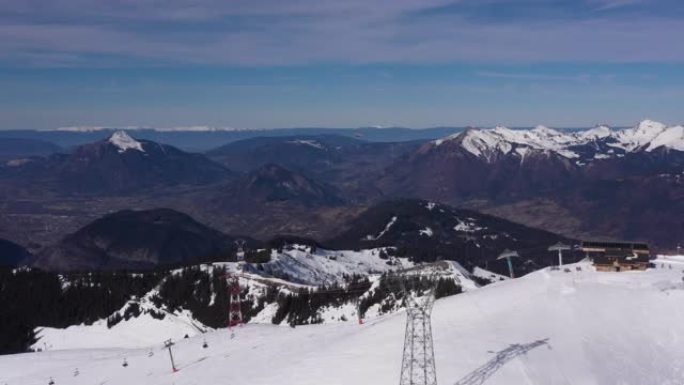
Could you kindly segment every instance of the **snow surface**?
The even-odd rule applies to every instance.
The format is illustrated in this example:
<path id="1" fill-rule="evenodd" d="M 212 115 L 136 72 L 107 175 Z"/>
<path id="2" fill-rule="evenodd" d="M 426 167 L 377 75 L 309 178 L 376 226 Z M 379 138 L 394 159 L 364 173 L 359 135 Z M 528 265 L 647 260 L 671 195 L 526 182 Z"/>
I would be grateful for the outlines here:
<path id="1" fill-rule="evenodd" d="M 684 127 L 680 126 L 669 127 L 665 124 L 649 120 L 644 120 L 635 127 L 617 130 L 613 130 L 606 126 L 599 126 L 586 130 L 574 132 L 563 132 L 543 126 L 538 126 L 532 129 L 511 129 L 501 126 L 489 129 L 483 129 L 471 128 L 459 133 L 432 142 L 436 147 L 448 141 L 458 141 L 463 148 L 475 156 L 483 158 L 491 162 L 498 156 L 514 153 L 523 160 L 532 151 L 554 153 L 569 159 L 575 159 L 581 157 L 571 147 L 585 145 L 600 140 L 605 142 L 610 146 L 627 152 L 644 151 L 649 152 L 662 147 L 680 151 L 684 151 Z M 602 159 L 622 155 L 609 150 L 604 154 L 595 154 L 594 159 Z"/>
<path id="2" fill-rule="evenodd" d="M 665 129 L 652 140 L 650 142 L 646 150 L 651 151 L 659 147 L 663 147 L 680 151 L 684 151 L 684 126 L 673 126 Z"/>
<path id="3" fill-rule="evenodd" d="M 116 313 L 123 316 L 129 304 L 134 303 L 140 307 L 142 314 L 136 318 L 121 321 L 108 329 L 106 320 L 102 320 L 90 325 L 74 325 L 63 329 L 53 328 L 37 328 L 38 341 L 32 346 L 32 350 L 46 351 L 72 349 L 92 349 L 109 347 L 126 348 L 140 348 L 156 344 L 169 338 L 179 339 L 187 335 L 191 337 L 214 330 L 198 322 L 188 310 L 170 312 L 166 307 L 156 308 L 151 300 L 159 291 L 154 289 L 140 299 L 131 300 Z M 322 287 L 310 285 L 300 285 L 274 278 L 266 278 L 250 273 L 238 273 L 241 287 L 246 290 L 246 297 L 265 296 L 268 286 L 279 285 L 281 293 L 292 293 L 295 289 L 304 288 L 315 291 Z M 437 264 L 443 278 L 450 278 L 465 291 L 471 291 L 479 288 L 465 268 L 453 261 L 444 261 Z M 331 306 L 322 309 L 319 314 L 322 323 L 357 321 L 358 317 L 358 310 L 354 301 L 349 301 L 337 307 Z M 272 319 L 278 309 L 277 303 L 270 303 L 250 320 L 249 324 L 272 324 Z M 364 319 L 371 319 L 384 316 L 388 311 L 381 311 L 380 304 L 375 304 L 364 313 Z M 372 274 L 367 276 L 373 285 L 362 297 L 371 295 L 380 282 L 380 274 Z M 153 317 L 145 310 L 153 310 L 164 313 L 165 317 L 161 320 Z M 208 264 L 201 267 L 206 270 L 216 267 L 227 267 L 223 264 Z M 425 267 L 406 263 L 406 267 L 411 271 Z M 356 267 L 356 274 L 363 274 L 364 269 Z M 348 274 L 353 270 L 337 270 Z M 390 269 L 389 264 L 378 268 Z M 402 265 L 392 265 L 395 270 Z M 329 279 L 324 283 L 332 283 Z"/>
<path id="4" fill-rule="evenodd" d="M 683 259 L 664 259 L 655 262 L 659 268 L 643 272 L 609 273 L 595 272 L 588 263 L 566 266 L 569 272 L 546 269 L 518 279 L 502 281 L 436 302 L 432 318 L 437 375 L 439 384 L 501 384 L 678 385 L 684 383 L 684 326 L 684 288 L 682 284 Z M 234 337 L 226 330 L 213 331 L 204 335 L 176 341 L 173 353 L 179 372 L 171 372 L 168 354 L 159 343 L 139 349 L 78 349 L 0 356 L 0 384 L 45 385 L 51 376 L 57 384 L 85 385 L 98 384 L 172 384 L 181 385 L 223 383 L 243 385 L 397 384 L 399 380 L 406 315 L 402 312 L 368 321 L 363 326 L 353 322 L 291 327 L 249 324 L 235 329 Z M 209 347 L 201 348 L 205 338 Z M 125 358 L 129 366 L 121 366 Z"/>
<path id="5" fill-rule="evenodd" d="M 142 144 L 131 137 L 123 130 L 119 130 L 112 134 L 112 136 L 107 141 L 112 144 L 118 148 L 118 152 L 122 153 L 128 150 L 136 150 L 141 152 L 145 152 L 142 146 Z"/>
<path id="6" fill-rule="evenodd" d="M 485 229 L 485 228 L 479 226 L 475 223 L 475 219 L 471 218 L 468 218 L 465 220 L 458 219 L 459 222 L 453 229 L 458 232 L 468 232 L 470 233 L 479 231 Z"/>
<path id="7" fill-rule="evenodd" d="M 156 344 L 169 338 L 180 339 L 186 335 L 191 336 L 201 334 L 207 327 L 198 327 L 198 322 L 194 320 L 189 312 L 185 311 L 178 315 L 168 315 L 162 320 L 155 319 L 150 314 L 142 314 L 138 317 L 127 320 L 123 320 L 111 328 L 107 328 L 107 320 L 101 320 L 91 325 L 74 325 L 63 329 L 51 328 L 39 328 L 37 335 L 39 340 L 31 347 L 35 350 L 72 349 L 117 348 L 139 348 Z"/>
<path id="8" fill-rule="evenodd" d="M 430 227 L 426 227 L 423 229 L 419 230 L 419 233 L 428 237 L 432 237 L 433 235 L 433 231 Z"/>
<path id="9" fill-rule="evenodd" d="M 313 140 L 305 140 L 301 139 L 299 140 L 294 140 L 287 142 L 293 144 L 309 146 L 318 149 L 324 149 L 324 147 L 320 142 Z"/>
<path id="10" fill-rule="evenodd" d="M 472 274 L 473 276 L 486 279 L 493 282 L 510 279 L 510 277 L 502 275 L 483 269 L 479 267 L 475 267 Z"/>
<path id="11" fill-rule="evenodd" d="M 377 274 L 400 268 L 406 268 L 414 265 L 406 258 L 394 258 L 394 264 L 388 264 L 388 260 L 380 259 L 380 254 L 385 248 L 363 249 L 358 251 L 348 250 L 329 250 L 318 248 L 313 252 L 309 246 L 295 245 L 288 249 L 284 249 L 282 253 L 273 252 L 270 262 L 261 265 L 260 271 L 270 274 L 276 273 L 280 276 L 286 275 L 289 281 L 315 286 L 336 283 L 343 283 L 343 276 Z"/>

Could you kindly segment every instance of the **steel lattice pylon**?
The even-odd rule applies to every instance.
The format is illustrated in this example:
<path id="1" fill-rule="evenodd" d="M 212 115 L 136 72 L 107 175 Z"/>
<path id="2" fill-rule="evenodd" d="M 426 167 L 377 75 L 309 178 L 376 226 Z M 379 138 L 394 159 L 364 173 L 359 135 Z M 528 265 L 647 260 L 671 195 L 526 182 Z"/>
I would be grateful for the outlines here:
<path id="1" fill-rule="evenodd" d="M 242 324 L 242 320 L 241 305 L 240 296 L 241 288 L 240 290 L 239 280 L 237 276 L 233 276 L 230 281 L 229 292 L 229 297 L 230 301 L 229 306 L 229 315 L 228 324 L 229 328 Z"/>
<path id="2" fill-rule="evenodd" d="M 430 276 L 433 286 L 420 301 L 414 298 L 408 290 L 403 286 L 406 302 L 406 312 L 407 316 L 401 373 L 400 385 L 437 385 L 431 325 L 431 313 L 435 298 L 434 294 L 434 276 Z"/>

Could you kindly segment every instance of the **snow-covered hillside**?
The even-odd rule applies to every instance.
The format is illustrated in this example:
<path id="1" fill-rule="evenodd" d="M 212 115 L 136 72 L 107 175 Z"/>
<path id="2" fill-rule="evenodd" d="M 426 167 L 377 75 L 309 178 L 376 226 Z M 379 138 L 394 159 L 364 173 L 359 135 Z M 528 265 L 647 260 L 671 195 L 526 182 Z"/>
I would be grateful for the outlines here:
<path id="1" fill-rule="evenodd" d="M 543 126 L 523 130 L 511 129 L 501 126 L 489 129 L 471 128 L 459 133 L 432 142 L 436 146 L 455 141 L 460 144 L 465 150 L 474 155 L 490 161 L 500 155 L 515 154 L 523 158 L 530 152 L 551 152 L 570 159 L 578 159 L 585 156 L 587 151 L 591 152 L 591 158 L 602 159 L 623 155 L 630 152 L 645 151 L 649 152 L 661 148 L 684 151 L 684 126 L 670 126 L 649 120 L 644 120 L 634 127 L 625 129 L 613 130 L 606 126 L 600 126 L 586 130 L 571 132 L 559 131 Z"/>
<path id="2" fill-rule="evenodd" d="M 684 351 L 684 287 L 682 281 L 683 257 L 656 260 L 657 268 L 645 272 L 597 273 L 586 263 L 566 266 L 567 270 L 542 270 L 518 279 L 501 281 L 477 290 L 437 301 L 432 315 L 438 383 L 443 384 L 581 384 L 585 385 L 628 384 L 642 385 L 681 384 L 684 379 L 684 365 L 680 362 Z M 221 383 L 258 385 L 359 384 L 398 384 L 404 333 L 405 315 L 401 312 L 371 320 L 362 326 L 352 322 L 305 326 L 293 328 L 273 325 L 246 325 L 237 329 L 233 339 L 227 330 L 212 331 L 204 335 L 176 341 L 174 356 L 179 372 L 171 372 L 168 354 L 160 343 L 137 349 L 80 349 L 24 354 L 0 357 L 0 382 L 9 384 L 46 384 L 52 376 L 56 384 L 196 384 Z M 203 348 L 204 339 L 209 347 Z"/>
<path id="3" fill-rule="evenodd" d="M 210 275 L 227 272 L 238 277 L 242 291 L 243 300 L 251 303 L 255 310 L 248 323 L 274 324 L 274 316 L 282 304 L 270 290 L 275 290 L 279 294 L 288 295 L 304 290 L 325 295 L 332 290 L 333 295 L 340 296 L 347 285 L 349 277 L 365 277 L 370 281 L 364 292 L 352 293 L 350 298 L 315 310 L 318 319 L 310 322 L 331 323 L 351 321 L 356 322 L 359 317 L 358 300 L 373 295 L 380 283 L 383 273 L 405 269 L 421 269 L 432 265 L 417 266 L 403 258 L 382 259 L 379 254 L 384 248 L 356 251 L 315 249 L 302 245 L 289 245 L 280 252 L 273 251 L 270 262 L 261 264 L 239 263 L 215 263 L 196 266 L 199 270 Z M 187 308 L 170 308 L 164 300 L 161 288 L 165 283 L 164 279 L 159 285 L 143 296 L 131 298 L 123 307 L 108 317 L 90 325 L 80 324 L 63 328 L 41 327 L 35 329 L 38 341 L 31 347 L 35 350 L 118 347 L 133 348 L 143 347 L 170 338 L 174 339 L 198 335 L 214 329 L 205 324 Z M 442 278 L 452 280 L 463 291 L 475 290 L 479 287 L 471 278 L 471 274 L 456 262 L 444 261 L 436 264 Z M 362 312 L 365 319 L 372 319 L 397 310 L 401 304 L 389 293 Z M 184 268 L 169 272 L 171 277 L 182 275 Z M 497 280 L 490 272 L 490 278 L 478 274 L 478 278 Z M 214 291 L 210 305 L 218 295 Z M 281 319 L 276 323 L 287 324 L 286 320 Z"/>
<path id="4" fill-rule="evenodd" d="M 382 259 L 380 256 L 386 248 L 363 249 L 358 251 L 348 250 L 328 250 L 320 248 L 312 250 L 310 246 L 300 245 L 291 245 L 279 252 L 273 249 L 270 262 L 258 265 L 245 264 L 245 271 L 261 275 L 285 278 L 291 282 L 313 285 L 320 285 L 343 282 L 345 276 L 375 274 L 397 269 L 410 267 L 414 265 L 406 258 L 390 258 Z M 236 264 L 225 264 L 230 267 Z"/>

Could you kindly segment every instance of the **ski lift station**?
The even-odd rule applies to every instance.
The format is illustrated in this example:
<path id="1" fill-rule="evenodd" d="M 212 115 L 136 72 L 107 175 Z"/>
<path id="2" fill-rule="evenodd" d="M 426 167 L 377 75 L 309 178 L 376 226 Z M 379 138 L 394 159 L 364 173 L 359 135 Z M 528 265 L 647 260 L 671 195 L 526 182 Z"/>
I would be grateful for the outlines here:
<path id="1" fill-rule="evenodd" d="M 650 251 L 648 245 L 644 243 L 606 242 L 590 242 L 582 242 L 581 249 L 592 261 L 597 271 L 608 271 L 615 272 L 637 270 L 647 270 L 650 260 Z"/>

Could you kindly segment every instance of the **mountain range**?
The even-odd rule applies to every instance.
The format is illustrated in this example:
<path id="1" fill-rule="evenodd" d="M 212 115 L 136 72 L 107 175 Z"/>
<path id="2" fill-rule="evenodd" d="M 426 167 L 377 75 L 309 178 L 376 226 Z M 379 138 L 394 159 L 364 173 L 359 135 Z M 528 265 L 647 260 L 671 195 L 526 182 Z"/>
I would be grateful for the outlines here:
<path id="1" fill-rule="evenodd" d="M 229 176 L 230 172 L 220 165 L 211 161 L 201 154 L 188 153 L 171 146 L 144 140 L 136 140 L 123 131 L 117 131 L 107 139 L 77 147 L 72 152 L 52 154 L 46 157 L 36 157 L 24 159 L 20 162 L 7 162 L 5 167 L 0 170 L 0 177 L 9 187 L 13 184 L 28 188 L 32 184 L 42 192 L 50 191 L 63 194 L 92 194 L 105 195 L 122 194 L 159 187 L 165 187 L 183 184 L 204 184 L 214 182 Z"/>
<path id="2" fill-rule="evenodd" d="M 461 133 L 426 143 L 391 166 L 377 185 L 389 196 L 414 196 L 481 210 L 519 222 L 580 238 L 599 237 L 618 239 L 640 239 L 650 241 L 658 246 L 673 247 L 684 237 L 684 199 L 684 138 L 681 126 L 670 127 L 651 121 L 645 121 L 630 129 L 612 130 L 604 126 L 583 131 L 561 132 L 543 127 L 526 130 L 514 130 L 501 127 L 490 129 L 469 129 Z"/>
<path id="3" fill-rule="evenodd" d="M 400 198 L 420 199 L 497 216 L 534 228 L 542 228 L 571 239 L 599 239 L 648 241 L 656 250 L 674 250 L 684 237 L 684 139 L 681 126 L 670 126 L 645 120 L 632 128 L 612 129 L 604 125 L 585 130 L 557 130 L 540 126 L 531 129 L 471 128 L 436 139 L 395 142 L 369 142 L 346 135 L 288 135 L 252 138 L 220 145 L 204 154 L 187 152 L 168 145 L 130 136 L 137 131 L 117 131 L 104 139 L 46 156 L 24 156 L 4 161 L 0 167 L 0 184 L 3 188 L 0 205 L 0 236 L 28 248 L 35 255 L 106 214 L 125 209 L 148 210 L 163 207 L 189 214 L 198 221 L 227 234 L 244 234 L 264 241 L 282 235 L 312 238 L 320 242 L 340 238 L 348 225 L 370 208 L 384 201 Z"/>
<path id="4" fill-rule="evenodd" d="M 231 237 L 199 223 L 188 215 L 169 209 L 155 209 L 139 211 L 125 210 L 110 214 L 96 220 L 73 233 L 68 235 L 55 245 L 43 250 L 32 265 L 52 270 L 142 269 L 163 266 L 219 260 L 234 260 L 237 247 L 236 240 L 240 239 L 251 247 L 254 241 L 248 238 Z"/>
<path id="5" fill-rule="evenodd" d="M 55 244 L 45 248 L 31 258 L 27 254 L 8 262 L 16 264 L 30 262 L 32 266 L 55 271 L 79 270 L 146 269 L 162 266 L 190 264 L 200 262 L 235 261 L 238 243 L 251 252 L 263 249 L 281 248 L 287 244 L 301 243 L 333 250 L 357 250 L 386 249 L 387 256 L 400 257 L 414 262 L 443 260 L 454 260 L 470 269 L 480 266 L 496 272 L 507 273 L 507 266 L 496 258 L 505 249 L 519 250 L 521 259 L 514 261 L 515 272 L 522 273 L 555 263 L 555 254 L 548 252 L 547 247 L 560 241 L 571 245 L 576 241 L 545 231 L 531 228 L 498 218 L 469 210 L 459 210 L 445 205 L 419 200 L 390 200 L 372 206 L 347 223 L 338 224 L 338 236 L 320 241 L 298 237 L 277 237 L 267 242 L 258 241 L 245 236 L 229 235 L 198 222 L 188 215 L 171 209 L 125 210 L 106 215 L 65 236 Z M 17 252 L 23 250 L 16 244 Z M 568 260 L 574 259 L 568 254 Z"/>

